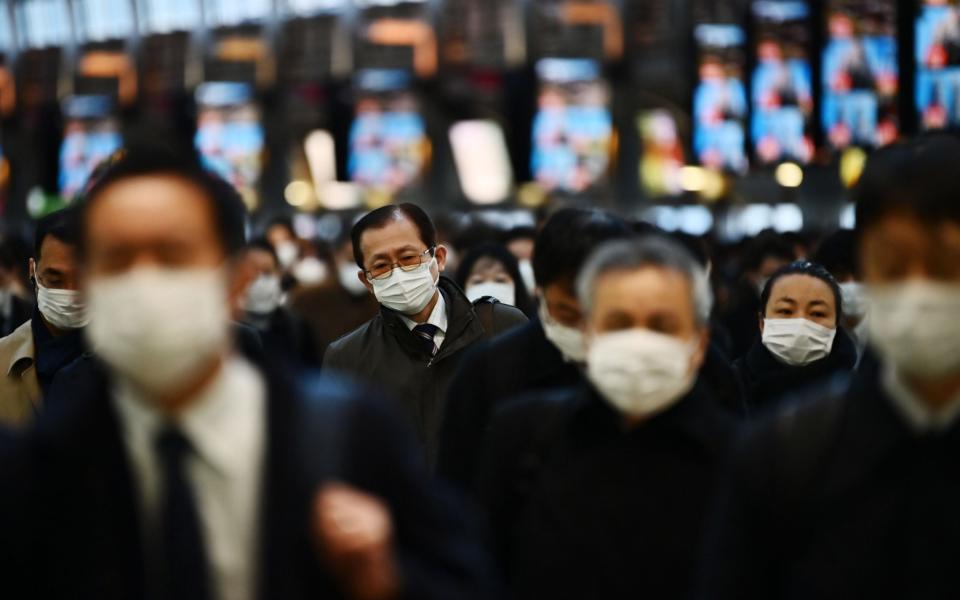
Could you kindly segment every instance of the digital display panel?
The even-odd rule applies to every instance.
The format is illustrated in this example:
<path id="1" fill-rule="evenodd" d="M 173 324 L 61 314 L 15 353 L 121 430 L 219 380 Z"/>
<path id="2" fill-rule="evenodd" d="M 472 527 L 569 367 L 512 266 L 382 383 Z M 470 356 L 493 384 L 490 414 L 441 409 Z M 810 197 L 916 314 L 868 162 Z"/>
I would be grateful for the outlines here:
<path id="1" fill-rule="evenodd" d="M 195 145 L 201 156 L 205 167 L 213 171 L 235 187 L 251 209 L 256 205 L 256 189 L 261 174 L 265 139 L 259 109 L 255 102 L 251 85 L 237 82 L 208 82 L 198 86 L 196 93 L 198 116 Z"/>
<path id="2" fill-rule="evenodd" d="M 141 0 L 139 14 L 143 29 L 151 33 L 167 33 L 177 31 L 192 31 L 202 25 L 201 3 L 194 0 Z"/>
<path id="3" fill-rule="evenodd" d="M 92 172 L 107 157 L 122 146 L 122 139 L 117 119 L 115 118 L 113 102 L 110 97 L 97 95 L 72 96 L 64 102 L 65 129 L 59 157 L 59 187 L 61 196 L 69 201 L 83 191 Z"/>
<path id="4" fill-rule="evenodd" d="M 87 41 L 92 41 L 112 39 L 126 39 L 132 34 L 135 28 L 132 4 L 127 0 L 86 0 L 73 4 L 83 37 Z"/>
<path id="5" fill-rule="evenodd" d="M 922 128 L 927 129 L 937 129 L 960 124 L 960 7 L 956 0 L 925 0 L 922 4 L 916 22 L 916 60 L 917 64 L 916 101 Z"/>
<path id="6" fill-rule="evenodd" d="M 867 147 L 881 146 L 895 141 L 899 133 L 897 104 L 899 87 L 896 28 L 896 9 L 893 2 L 885 0 L 835 0 L 830 3 L 827 15 L 827 43 L 823 53 L 822 83 L 823 87 L 822 128 L 832 148 L 842 149 L 853 145 Z"/>
<path id="7" fill-rule="evenodd" d="M 642 148 L 640 167 L 640 182 L 643 189 L 651 196 L 672 196 L 682 194 L 681 171 L 685 163 L 683 145 L 676 119 L 670 111 L 665 109 L 656 109 L 642 112 L 637 117 L 637 126 L 639 130 Z"/>
<path id="8" fill-rule="evenodd" d="M 538 109 L 533 122 L 533 151 L 531 159 L 531 170 L 535 179 L 542 188 L 573 193 L 583 192 L 605 181 L 610 166 L 614 132 L 612 118 L 609 107 L 610 95 L 608 85 L 600 76 L 599 65 L 593 60 L 549 58 L 537 62 L 537 71 L 540 82 Z"/>
<path id="9" fill-rule="evenodd" d="M 807 2 L 789 0 L 777 1 L 755 1 L 752 6 L 756 43 L 755 51 L 756 63 L 752 76 L 751 97 L 752 108 L 751 137 L 755 154 L 760 163 L 767 164 L 783 161 L 809 162 L 814 151 L 810 122 L 814 106 L 811 66 L 809 56 L 810 22 L 810 9 Z"/>
<path id="10" fill-rule="evenodd" d="M 698 48 L 698 68 L 699 80 L 694 96 L 694 115 L 695 123 L 693 145 L 697 159 L 702 165 L 719 170 L 727 170 L 740 173 L 745 172 L 748 166 L 746 151 L 746 134 L 748 103 L 745 82 L 745 33 L 740 26 L 725 24 L 704 24 L 698 26 L 695 31 Z"/>
<path id="11" fill-rule="evenodd" d="M 70 19 L 69 9 L 66 0 L 25 0 L 15 4 L 16 24 L 20 38 L 20 44 L 30 48 L 37 48 L 66 45 L 71 40 Z"/>
<path id="12" fill-rule="evenodd" d="M 397 70 L 371 70 L 358 72 L 356 81 L 357 95 L 354 118 L 349 135 L 348 172 L 351 180 L 365 189 L 393 194 L 418 182 L 427 164 L 429 147 L 425 122 L 419 111 L 418 102 L 409 87 L 411 80 L 409 73 Z"/>

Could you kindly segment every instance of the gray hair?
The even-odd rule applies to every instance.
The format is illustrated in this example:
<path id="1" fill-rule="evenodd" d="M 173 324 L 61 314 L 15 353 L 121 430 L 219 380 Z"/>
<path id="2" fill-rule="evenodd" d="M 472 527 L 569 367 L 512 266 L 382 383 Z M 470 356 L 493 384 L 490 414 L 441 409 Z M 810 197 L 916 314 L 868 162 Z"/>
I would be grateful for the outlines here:
<path id="1" fill-rule="evenodd" d="M 605 274 L 616 271 L 634 271 L 647 266 L 658 267 L 679 272 L 687 278 L 691 285 L 691 299 L 696 323 L 701 327 L 708 324 L 713 304 L 713 293 L 705 271 L 685 248 L 671 239 L 661 236 L 648 236 L 641 239 L 611 241 L 602 245 L 591 254 L 578 276 L 576 289 L 579 301 L 586 315 L 592 312 L 596 281 Z"/>

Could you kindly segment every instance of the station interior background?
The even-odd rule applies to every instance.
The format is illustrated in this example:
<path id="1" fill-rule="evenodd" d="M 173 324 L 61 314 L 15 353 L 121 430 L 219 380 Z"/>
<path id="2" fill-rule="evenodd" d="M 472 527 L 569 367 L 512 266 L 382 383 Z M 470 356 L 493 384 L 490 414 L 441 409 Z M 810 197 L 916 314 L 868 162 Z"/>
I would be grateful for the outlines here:
<path id="1" fill-rule="evenodd" d="M 349 216 L 392 201 L 409 200 L 456 219 L 469 214 L 507 226 L 534 222 L 540 208 L 562 204 L 602 206 L 673 229 L 731 244 L 763 230 L 821 232 L 855 225 L 847 197 L 872 149 L 925 130 L 950 128 L 960 122 L 960 9 L 953 0 L 618 0 L 5 0 L 0 3 L 0 217 L 7 232 L 28 233 L 31 221 L 74 200 L 97 163 L 127 140 L 143 135 L 198 150 L 206 164 L 239 188 L 250 210 L 253 229 L 279 216 L 291 216 L 301 237 L 335 239 Z"/>

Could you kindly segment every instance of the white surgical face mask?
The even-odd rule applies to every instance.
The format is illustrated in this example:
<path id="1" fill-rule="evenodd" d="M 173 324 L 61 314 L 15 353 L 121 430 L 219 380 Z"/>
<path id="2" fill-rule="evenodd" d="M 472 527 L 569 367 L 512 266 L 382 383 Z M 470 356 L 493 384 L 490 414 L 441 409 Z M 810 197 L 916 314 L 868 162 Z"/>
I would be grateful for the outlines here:
<path id="1" fill-rule="evenodd" d="M 539 311 L 540 319 L 547 339 L 560 351 L 567 362 L 584 363 L 587 356 L 585 337 L 581 330 L 564 325 L 553 319 L 548 310 L 545 301 L 541 301 Z"/>
<path id="2" fill-rule="evenodd" d="M 88 297 L 91 322 L 86 332 L 96 352 L 115 373 L 146 393 L 155 396 L 174 393 L 197 377 L 228 344 L 230 320 L 226 276 L 220 269 L 187 269 L 134 269 L 118 276 L 91 280 Z"/>
<path id="3" fill-rule="evenodd" d="M 307 257 L 297 263 L 292 270 L 292 274 L 300 284 L 308 286 L 322 284 L 328 278 L 328 268 L 326 263 L 314 257 Z"/>
<path id="4" fill-rule="evenodd" d="M 89 320 L 86 306 L 76 290 L 51 289 L 43 286 L 37 281 L 37 306 L 44 318 L 54 327 L 60 330 L 75 330 L 86 326 Z"/>
<path id="5" fill-rule="evenodd" d="M 529 294 L 533 295 L 535 293 L 536 285 L 534 270 L 532 265 L 532 261 L 528 259 L 524 259 L 519 262 L 519 269 L 523 283 Z"/>
<path id="6" fill-rule="evenodd" d="M 359 278 L 358 274 L 359 270 L 355 264 L 349 263 L 343 263 L 338 268 L 338 279 L 342 287 L 350 294 L 354 296 L 360 296 L 367 293 L 367 288 Z"/>
<path id="7" fill-rule="evenodd" d="M 281 282 L 279 277 L 275 275 L 260 275 L 249 287 L 247 291 L 244 308 L 247 312 L 264 315 L 272 313 L 280 306 L 282 295 Z"/>
<path id="8" fill-rule="evenodd" d="M 592 339 L 587 359 L 587 374 L 590 381 L 607 401 L 623 414 L 632 417 L 644 417 L 661 412 L 683 398 L 695 384 L 696 374 L 691 362 L 697 346 L 695 341 L 689 341 L 644 329 L 631 329 L 611 333 L 599 334 Z"/>
<path id="9" fill-rule="evenodd" d="M 762 340 L 763 345 L 780 361 L 790 366 L 804 366 L 826 357 L 830 354 L 836 334 L 836 328 L 831 329 L 803 318 L 791 319 L 765 319 Z"/>
<path id="10" fill-rule="evenodd" d="M 513 283 L 488 281 L 467 286 L 465 292 L 469 300 L 473 302 L 487 296 L 494 298 L 500 302 L 511 306 L 515 305 L 516 300 L 515 287 Z"/>
<path id="11" fill-rule="evenodd" d="M 286 240 L 278 243 L 275 249 L 280 264 L 284 269 L 288 269 L 292 267 L 296 261 L 299 255 L 299 248 L 296 242 L 291 240 Z"/>
<path id="12" fill-rule="evenodd" d="M 905 374 L 924 379 L 934 379 L 960 372 L 960 283 L 912 282 L 868 287 L 868 302 L 870 315 L 868 319 L 868 340 L 883 360 Z"/>
<path id="13" fill-rule="evenodd" d="M 422 263 L 415 271 L 407 272 L 398 267 L 393 270 L 391 275 L 385 280 L 371 280 L 375 296 L 380 304 L 387 308 L 405 315 L 414 315 L 422 311 L 429 304 L 437 290 L 437 282 L 433 274 L 433 268 L 438 265 L 435 257 L 428 263 Z"/>
<path id="14" fill-rule="evenodd" d="M 852 281 L 839 284 L 842 298 L 843 314 L 856 318 L 862 318 L 866 315 L 867 309 L 867 303 L 864 286 L 860 283 Z"/>

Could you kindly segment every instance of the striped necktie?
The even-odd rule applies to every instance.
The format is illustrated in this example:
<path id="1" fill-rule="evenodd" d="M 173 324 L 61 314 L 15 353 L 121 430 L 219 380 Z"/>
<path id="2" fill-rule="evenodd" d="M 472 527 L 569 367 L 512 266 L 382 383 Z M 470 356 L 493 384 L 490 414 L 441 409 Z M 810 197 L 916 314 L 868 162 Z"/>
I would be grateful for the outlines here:
<path id="1" fill-rule="evenodd" d="M 417 337 L 423 351 L 431 356 L 435 356 L 438 352 L 438 348 L 434 341 L 434 336 L 441 330 L 437 326 L 425 323 L 416 326 L 412 331 Z"/>

